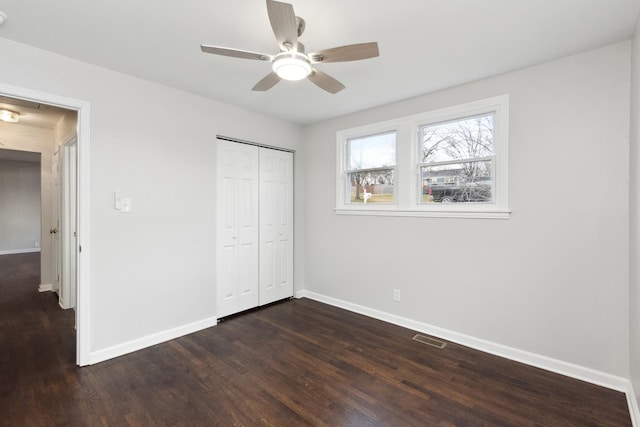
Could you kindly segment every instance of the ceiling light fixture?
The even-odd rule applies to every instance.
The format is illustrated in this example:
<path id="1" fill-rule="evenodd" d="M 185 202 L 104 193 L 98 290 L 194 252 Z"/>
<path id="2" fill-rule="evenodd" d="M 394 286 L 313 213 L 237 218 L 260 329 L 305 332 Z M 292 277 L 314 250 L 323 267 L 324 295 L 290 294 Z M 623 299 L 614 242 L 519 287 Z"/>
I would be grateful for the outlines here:
<path id="1" fill-rule="evenodd" d="M 5 109 L 0 109 L 0 121 L 2 121 L 10 123 L 16 123 L 19 121 L 20 113 L 13 111 Z"/>
<path id="2" fill-rule="evenodd" d="M 311 74 L 312 70 L 310 59 L 303 53 L 295 51 L 291 52 L 282 52 L 275 57 L 272 68 L 275 73 L 282 79 L 292 81 L 302 80 Z"/>
<path id="3" fill-rule="evenodd" d="M 6 21 L 7 17 L 5 13 L 1 11 L 0 12 L 0 25 L 1 25 Z"/>

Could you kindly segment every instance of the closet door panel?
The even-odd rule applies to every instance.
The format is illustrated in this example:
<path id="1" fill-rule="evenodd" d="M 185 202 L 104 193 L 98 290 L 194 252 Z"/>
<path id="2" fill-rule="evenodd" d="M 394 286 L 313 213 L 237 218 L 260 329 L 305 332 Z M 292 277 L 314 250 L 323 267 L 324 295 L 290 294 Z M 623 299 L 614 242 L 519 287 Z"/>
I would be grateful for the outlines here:
<path id="1" fill-rule="evenodd" d="M 293 264 L 292 241 L 293 227 L 292 223 L 293 211 L 293 201 L 292 197 L 293 183 L 293 154 L 275 150 L 261 149 L 260 154 L 260 306 L 282 299 L 293 296 Z"/>
<path id="2" fill-rule="evenodd" d="M 218 278 L 217 296 L 218 302 L 218 316 L 223 317 L 235 311 L 237 306 L 237 294 L 236 290 L 238 286 L 238 277 L 234 268 L 219 268 L 217 276 Z M 237 250 L 232 246 L 225 246 L 220 249 L 218 255 L 219 261 L 218 265 L 231 267 L 238 264 Z"/>
<path id="3" fill-rule="evenodd" d="M 259 249 L 258 238 L 259 234 L 258 225 L 258 198 L 259 176 L 257 171 L 258 163 L 257 149 L 255 150 L 250 167 L 243 167 L 239 188 L 239 210 L 238 249 L 239 253 L 238 270 L 239 280 L 238 284 L 239 300 L 237 312 L 258 306 L 259 301 L 258 274 L 259 265 L 258 261 L 259 255 Z M 248 159 L 244 159 L 244 164 Z"/>
<path id="4" fill-rule="evenodd" d="M 234 239 L 237 231 L 236 204 L 236 178 L 232 176 L 222 176 L 222 189 L 217 193 L 220 194 L 219 203 L 222 203 L 222 214 L 218 218 L 220 225 L 219 229 L 221 232 L 220 237 L 222 240 L 224 246 L 234 246 L 236 243 Z"/>
<path id="5" fill-rule="evenodd" d="M 286 298 L 293 295 L 293 244 L 292 240 L 293 230 L 293 161 L 291 153 L 280 153 L 277 164 L 277 186 L 278 186 L 276 211 L 278 228 L 277 230 L 278 258 L 278 299 Z"/>
<path id="6" fill-rule="evenodd" d="M 278 300 L 276 290 L 277 271 L 275 267 L 275 263 L 277 259 L 277 243 L 276 239 L 277 229 L 275 210 L 277 205 L 277 195 L 275 189 L 275 177 L 274 150 L 269 150 L 261 149 L 260 154 L 260 225 L 259 233 L 260 235 L 260 306 Z"/>
<path id="7" fill-rule="evenodd" d="M 258 286 L 258 258 L 259 254 L 258 235 L 258 199 L 259 180 L 258 167 L 259 151 L 257 147 L 223 141 L 218 141 L 217 177 L 218 205 L 217 209 L 218 233 L 217 254 L 217 317 L 224 317 L 257 306 L 259 301 Z"/>

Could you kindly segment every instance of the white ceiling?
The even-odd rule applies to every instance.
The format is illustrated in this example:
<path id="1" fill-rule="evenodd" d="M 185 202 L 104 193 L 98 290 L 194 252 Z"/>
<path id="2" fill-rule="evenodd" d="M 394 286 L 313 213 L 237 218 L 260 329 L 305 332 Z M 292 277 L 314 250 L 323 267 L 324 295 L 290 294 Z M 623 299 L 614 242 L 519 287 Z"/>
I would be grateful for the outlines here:
<path id="1" fill-rule="evenodd" d="M 358 62 L 322 64 L 317 66 L 346 85 L 346 90 L 334 95 L 324 92 L 308 81 L 279 83 L 268 92 L 252 92 L 253 85 L 270 72 L 270 63 L 202 54 L 198 46 L 202 43 L 274 54 L 279 50 L 268 21 L 265 0 L 184 0 L 180 2 L 161 0 L 57 0 L 0 0 L 0 9 L 9 17 L 0 30 L 0 36 L 162 84 L 302 124 L 310 123 L 435 91 L 451 86 L 517 69 L 630 38 L 640 7 L 640 0 L 351 0 L 291 0 L 297 15 L 306 19 L 306 30 L 301 39 L 309 52 L 348 44 L 375 41 L 379 43 L 380 57 Z"/>

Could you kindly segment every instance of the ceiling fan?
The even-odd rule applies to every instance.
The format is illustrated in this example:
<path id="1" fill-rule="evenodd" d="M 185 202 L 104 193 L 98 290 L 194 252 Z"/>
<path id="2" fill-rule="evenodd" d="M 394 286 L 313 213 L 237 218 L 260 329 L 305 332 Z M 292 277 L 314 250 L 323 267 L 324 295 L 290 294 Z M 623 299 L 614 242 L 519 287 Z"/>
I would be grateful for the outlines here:
<path id="1" fill-rule="evenodd" d="M 263 61 L 272 63 L 272 72 L 260 81 L 253 87 L 253 91 L 265 91 L 271 88 L 282 79 L 295 81 L 306 78 L 324 90 L 333 94 L 342 90 L 346 87 L 334 78 L 314 67 L 315 64 L 361 60 L 375 57 L 379 55 L 377 42 L 354 44 L 324 50 L 307 54 L 303 44 L 298 41 L 305 28 L 305 21 L 295 15 L 294 10 L 291 4 L 270 0 L 266 0 L 268 14 L 272 28 L 281 51 L 275 55 L 264 54 L 230 48 L 206 45 L 201 45 L 201 51 L 208 53 L 239 58 Z"/>

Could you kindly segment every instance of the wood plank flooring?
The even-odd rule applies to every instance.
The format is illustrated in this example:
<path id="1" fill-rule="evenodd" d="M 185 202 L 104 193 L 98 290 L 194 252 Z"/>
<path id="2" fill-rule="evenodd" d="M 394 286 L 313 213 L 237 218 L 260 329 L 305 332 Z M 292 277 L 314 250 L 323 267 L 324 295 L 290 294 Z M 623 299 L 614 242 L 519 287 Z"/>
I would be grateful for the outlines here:
<path id="1" fill-rule="evenodd" d="M 229 319 L 215 327 L 83 369 L 76 367 L 73 310 L 61 310 L 53 293 L 37 293 L 38 279 L 32 268 L 38 254 L 0 256 L 0 426 L 392 426 L 631 426 L 624 394 L 449 343 L 442 350 L 411 340 L 415 332 L 309 300 L 291 300 Z"/>

